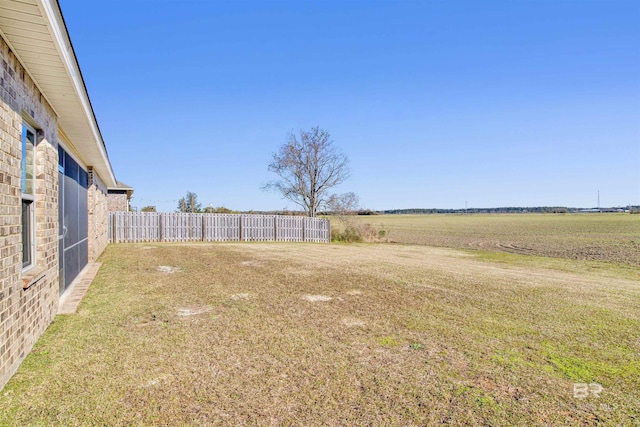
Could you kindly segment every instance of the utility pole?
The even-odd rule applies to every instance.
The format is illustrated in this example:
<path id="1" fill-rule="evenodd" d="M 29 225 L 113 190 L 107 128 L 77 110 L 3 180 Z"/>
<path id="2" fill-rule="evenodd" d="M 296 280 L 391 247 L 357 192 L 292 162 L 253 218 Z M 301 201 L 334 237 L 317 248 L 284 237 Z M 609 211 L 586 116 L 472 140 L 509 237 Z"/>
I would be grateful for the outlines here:
<path id="1" fill-rule="evenodd" d="M 598 211 L 602 210 L 600 208 L 600 192 L 599 189 L 597 193 Z"/>

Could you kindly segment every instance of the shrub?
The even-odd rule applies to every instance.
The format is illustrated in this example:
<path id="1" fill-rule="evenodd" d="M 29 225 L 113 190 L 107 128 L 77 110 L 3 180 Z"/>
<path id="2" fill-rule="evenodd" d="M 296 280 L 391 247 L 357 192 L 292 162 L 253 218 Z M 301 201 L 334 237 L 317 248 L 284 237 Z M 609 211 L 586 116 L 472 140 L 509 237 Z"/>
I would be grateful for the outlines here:
<path id="1" fill-rule="evenodd" d="M 342 230 L 338 230 L 332 227 L 331 236 L 333 241 L 349 243 L 355 243 L 363 241 L 362 233 L 357 228 L 348 226 Z"/>
<path id="2" fill-rule="evenodd" d="M 347 221 L 344 225 L 344 229 L 339 229 L 335 227 L 331 227 L 331 235 L 332 241 L 349 243 L 368 242 L 378 242 L 385 241 L 385 238 L 387 231 L 383 229 L 378 229 L 370 224 L 363 224 L 358 221 Z"/>

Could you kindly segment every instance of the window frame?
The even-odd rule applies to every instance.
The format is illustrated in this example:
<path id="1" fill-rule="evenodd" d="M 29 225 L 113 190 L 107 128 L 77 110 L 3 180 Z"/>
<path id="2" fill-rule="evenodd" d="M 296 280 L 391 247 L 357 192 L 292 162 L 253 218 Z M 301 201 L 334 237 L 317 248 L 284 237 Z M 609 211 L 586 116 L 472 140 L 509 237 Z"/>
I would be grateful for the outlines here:
<path id="1" fill-rule="evenodd" d="M 35 239 L 36 235 L 35 228 L 36 223 L 35 219 L 36 187 L 36 162 L 38 133 L 36 129 L 27 122 L 23 120 L 22 126 L 21 149 L 22 154 L 21 163 L 21 224 L 22 254 L 22 271 L 24 272 L 32 268 L 36 265 L 36 244 Z M 32 169 L 31 186 L 32 193 L 25 193 L 26 176 L 26 172 L 25 168 L 28 166 L 26 160 L 26 148 L 28 133 L 33 134 L 33 151 L 31 163 L 30 165 Z M 28 233 L 24 234 L 24 210 L 25 202 L 28 206 L 27 213 L 27 222 L 29 226 Z M 29 239 L 28 245 L 23 244 L 25 236 Z M 24 250 L 28 250 L 26 257 Z M 28 258 L 26 262 L 24 258 Z"/>

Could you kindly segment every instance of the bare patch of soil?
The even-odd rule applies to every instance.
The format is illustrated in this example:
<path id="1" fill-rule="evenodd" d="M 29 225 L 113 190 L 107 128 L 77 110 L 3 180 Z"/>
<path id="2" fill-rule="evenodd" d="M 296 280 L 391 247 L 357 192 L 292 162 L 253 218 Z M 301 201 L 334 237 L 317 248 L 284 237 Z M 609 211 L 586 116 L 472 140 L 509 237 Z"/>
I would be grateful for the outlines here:
<path id="1" fill-rule="evenodd" d="M 243 261 L 240 263 L 242 266 L 249 267 L 264 267 L 268 264 L 264 261 L 260 260 L 246 260 L 248 261 Z"/>
<path id="2" fill-rule="evenodd" d="M 201 307 L 199 308 L 182 308 L 178 309 L 177 314 L 178 316 L 183 317 L 187 317 L 194 316 L 210 312 L 214 309 L 211 307 Z"/>
<path id="3" fill-rule="evenodd" d="M 342 319 L 342 324 L 348 327 L 362 327 L 366 326 L 366 322 L 363 321 L 359 319 L 353 318 L 346 318 Z"/>
<path id="4" fill-rule="evenodd" d="M 323 302 L 330 301 L 334 298 L 328 296 L 320 295 L 304 295 L 302 298 L 310 302 Z"/>

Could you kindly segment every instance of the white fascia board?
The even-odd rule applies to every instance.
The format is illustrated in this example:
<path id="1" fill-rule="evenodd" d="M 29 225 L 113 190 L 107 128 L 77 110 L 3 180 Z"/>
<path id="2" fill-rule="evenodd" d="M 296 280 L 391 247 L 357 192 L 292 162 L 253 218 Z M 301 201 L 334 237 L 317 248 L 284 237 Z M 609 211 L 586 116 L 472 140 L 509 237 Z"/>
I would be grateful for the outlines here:
<path id="1" fill-rule="evenodd" d="M 0 35 L 13 53 L 22 67 L 33 82 L 36 87 L 47 102 L 57 117 L 60 116 L 54 106 L 40 86 L 38 82 L 31 73 L 13 45 L 12 44 L 9 39 L 0 28 Z"/>
<path id="2" fill-rule="evenodd" d="M 117 182 L 106 152 L 105 146 L 101 137 L 89 99 L 79 69 L 77 61 L 72 49 L 70 40 L 67 33 L 58 4 L 52 0 L 39 0 L 38 4 L 46 19 L 47 24 L 50 28 L 54 44 L 72 81 L 74 89 L 82 105 L 86 120 L 89 125 L 105 165 L 107 166 L 108 178 L 114 185 Z"/>

